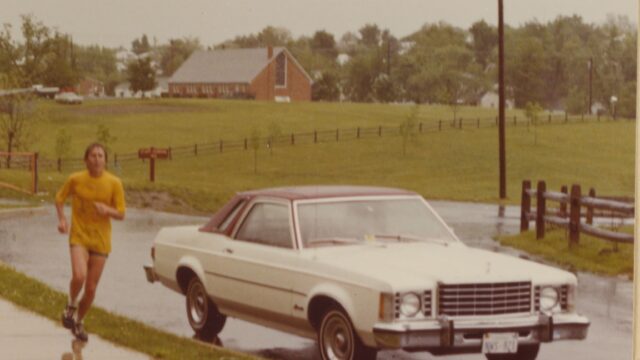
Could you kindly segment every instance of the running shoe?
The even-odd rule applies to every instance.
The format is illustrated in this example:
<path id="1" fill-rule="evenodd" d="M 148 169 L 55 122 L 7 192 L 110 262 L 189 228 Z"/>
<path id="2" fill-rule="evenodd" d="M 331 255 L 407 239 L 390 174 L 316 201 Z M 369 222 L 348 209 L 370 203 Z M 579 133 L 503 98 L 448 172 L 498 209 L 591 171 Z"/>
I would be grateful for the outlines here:
<path id="1" fill-rule="evenodd" d="M 69 305 L 67 305 L 64 311 L 63 311 L 61 319 L 62 319 L 62 326 L 68 329 L 72 329 L 74 326 L 75 321 L 74 320 L 74 315 L 77 308 L 73 306 Z"/>
<path id="2" fill-rule="evenodd" d="M 87 342 L 88 340 L 88 335 L 84 328 L 83 323 L 81 322 L 75 322 L 75 323 L 72 329 L 73 334 L 76 338 L 77 339 L 83 342 Z"/>

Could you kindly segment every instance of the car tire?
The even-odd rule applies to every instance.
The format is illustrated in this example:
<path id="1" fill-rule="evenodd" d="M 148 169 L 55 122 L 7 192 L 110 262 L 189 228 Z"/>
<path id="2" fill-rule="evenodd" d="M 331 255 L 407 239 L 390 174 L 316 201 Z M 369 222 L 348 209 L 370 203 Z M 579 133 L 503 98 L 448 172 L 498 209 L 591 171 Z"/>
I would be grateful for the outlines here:
<path id="1" fill-rule="evenodd" d="M 486 354 L 487 360 L 535 360 L 537 357 L 540 348 L 540 344 L 536 344 L 534 345 L 522 345 L 518 347 L 517 353 L 511 354 Z"/>
<path id="2" fill-rule="evenodd" d="M 226 322 L 226 316 L 220 312 L 215 304 L 211 300 L 207 294 L 204 286 L 198 278 L 195 276 L 190 279 L 187 289 L 186 296 L 186 308 L 189 324 L 196 334 L 197 338 L 204 341 L 213 341 L 222 330 Z"/>
<path id="3" fill-rule="evenodd" d="M 331 308 L 325 312 L 322 318 L 318 332 L 318 344 L 322 360 L 374 360 L 377 355 L 377 349 L 369 347 L 363 344 L 354 330 L 353 325 L 344 311 L 340 308 L 336 306 Z"/>

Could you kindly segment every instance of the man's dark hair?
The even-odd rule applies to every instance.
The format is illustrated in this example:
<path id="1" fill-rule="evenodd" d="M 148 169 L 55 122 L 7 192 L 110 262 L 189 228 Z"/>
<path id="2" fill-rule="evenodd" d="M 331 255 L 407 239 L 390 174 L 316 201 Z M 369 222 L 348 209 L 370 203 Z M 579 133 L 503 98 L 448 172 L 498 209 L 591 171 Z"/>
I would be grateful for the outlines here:
<path id="1" fill-rule="evenodd" d="M 90 153 L 90 152 L 96 148 L 98 148 L 102 149 L 102 150 L 105 155 L 105 159 L 107 154 L 105 147 L 101 144 L 96 142 L 91 144 L 86 148 L 84 156 L 84 160 L 87 160 Z"/>

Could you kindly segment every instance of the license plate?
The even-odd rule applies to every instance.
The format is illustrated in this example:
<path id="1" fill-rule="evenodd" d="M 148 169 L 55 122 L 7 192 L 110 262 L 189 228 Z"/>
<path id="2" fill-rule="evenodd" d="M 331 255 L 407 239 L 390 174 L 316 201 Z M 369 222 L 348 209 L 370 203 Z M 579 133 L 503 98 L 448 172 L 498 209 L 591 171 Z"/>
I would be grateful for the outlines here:
<path id="1" fill-rule="evenodd" d="M 518 333 L 485 333 L 483 337 L 482 348 L 482 352 L 485 354 L 517 353 L 518 345 Z"/>

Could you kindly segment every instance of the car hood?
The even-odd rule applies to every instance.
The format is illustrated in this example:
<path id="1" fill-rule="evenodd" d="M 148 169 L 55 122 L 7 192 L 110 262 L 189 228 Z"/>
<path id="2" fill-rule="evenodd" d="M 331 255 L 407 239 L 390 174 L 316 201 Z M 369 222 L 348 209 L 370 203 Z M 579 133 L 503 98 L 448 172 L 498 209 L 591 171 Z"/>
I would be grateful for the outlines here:
<path id="1" fill-rule="evenodd" d="M 310 259 L 342 272 L 345 277 L 350 273 L 359 278 L 367 277 L 372 280 L 385 282 L 395 290 L 400 288 L 430 285 L 434 286 L 439 282 L 451 284 L 521 281 L 531 281 L 535 284 L 576 284 L 576 277 L 571 273 L 548 266 L 511 256 L 468 247 L 461 244 L 451 244 L 447 246 L 429 243 L 400 243 L 396 244 L 387 244 L 325 247 L 311 250 Z"/>

